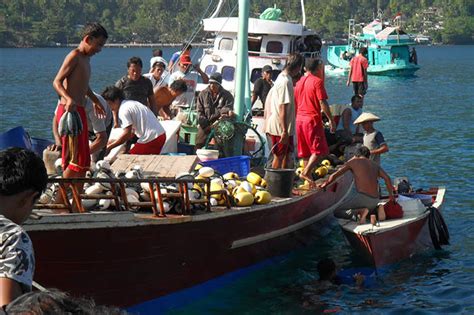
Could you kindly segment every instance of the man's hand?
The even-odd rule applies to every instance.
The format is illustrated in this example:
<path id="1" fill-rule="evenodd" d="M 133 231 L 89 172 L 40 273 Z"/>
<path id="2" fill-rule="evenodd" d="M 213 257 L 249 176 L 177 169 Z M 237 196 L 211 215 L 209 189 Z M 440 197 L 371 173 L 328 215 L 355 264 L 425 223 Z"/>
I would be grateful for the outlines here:
<path id="1" fill-rule="evenodd" d="M 96 117 L 100 119 L 104 119 L 106 118 L 106 114 L 105 110 L 100 102 L 96 102 L 98 103 L 93 103 L 94 113 Z"/>
<path id="2" fill-rule="evenodd" d="M 71 112 L 76 111 L 76 105 L 75 101 L 71 98 L 67 98 L 66 101 L 65 105 L 64 105 L 66 112 Z"/>
<path id="3" fill-rule="evenodd" d="M 52 151 L 61 151 L 62 149 L 62 148 L 61 144 L 52 144 L 48 146 L 47 145 L 47 150 Z"/>
<path id="4" fill-rule="evenodd" d="M 331 133 L 335 133 L 336 129 L 336 125 L 334 121 L 335 120 L 329 120 L 330 132 Z"/>
<path id="5" fill-rule="evenodd" d="M 350 84 L 350 80 L 347 80 L 346 85 L 347 86 L 351 85 Z"/>
<path id="6" fill-rule="evenodd" d="M 289 140 L 289 136 L 287 132 L 286 131 L 282 133 L 280 139 L 280 143 L 284 144 L 284 145 L 288 144 Z"/>

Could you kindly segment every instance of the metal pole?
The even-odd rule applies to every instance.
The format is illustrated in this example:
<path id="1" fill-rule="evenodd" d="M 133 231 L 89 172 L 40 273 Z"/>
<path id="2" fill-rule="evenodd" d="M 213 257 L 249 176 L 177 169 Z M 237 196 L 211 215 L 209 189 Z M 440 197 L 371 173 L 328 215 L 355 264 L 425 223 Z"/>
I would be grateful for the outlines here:
<path id="1" fill-rule="evenodd" d="M 246 89 L 249 89 L 248 85 L 249 85 L 248 78 L 246 80 L 246 75 L 248 72 L 248 65 L 247 61 L 248 57 L 248 30 L 249 8 L 249 0 L 239 0 L 239 20 L 238 41 L 237 64 L 236 70 L 237 70 L 236 76 L 235 97 L 234 109 L 237 116 L 237 121 L 242 121 L 247 107 L 245 101 L 246 101 L 245 96 Z"/>

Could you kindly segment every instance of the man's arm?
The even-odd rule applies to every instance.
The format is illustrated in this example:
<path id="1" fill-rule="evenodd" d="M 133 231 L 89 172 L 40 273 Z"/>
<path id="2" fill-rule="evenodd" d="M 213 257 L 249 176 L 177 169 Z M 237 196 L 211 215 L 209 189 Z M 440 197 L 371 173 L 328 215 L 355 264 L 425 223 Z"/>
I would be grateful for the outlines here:
<path id="1" fill-rule="evenodd" d="M 393 188 L 390 177 L 388 175 L 380 166 L 379 168 L 379 177 L 380 177 L 384 180 L 389 196 L 390 201 L 394 201 L 393 190 Z"/>
<path id="2" fill-rule="evenodd" d="M 159 111 L 159 116 L 163 117 L 163 119 L 168 120 L 170 120 L 172 114 L 169 105 L 167 106 L 163 106 Z"/>
<path id="3" fill-rule="evenodd" d="M 203 129 L 209 126 L 210 123 L 206 115 L 204 103 L 205 103 L 205 96 L 204 94 L 206 90 L 202 90 L 204 91 L 200 92 L 196 101 L 196 105 L 198 116 L 198 123 Z"/>
<path id="4" fill-rule="evenodd" d="M 154 94 L 148 96 L 148 100 L 150 107 L 150 108 L 155 115 L 156 116 L 158 116 L 159 112 L 158 106 L 156 100 L 154 96 Z"/>
<path id="5" fill-rule="evenodd" d="M 58 95 L 65 99 L 65 110 L 69 112 L 75 110 L 76 103 L 75 102 L 66 90 L 63 84 L 66 79 L 73 71 L 77 65 L 78 61 L 77 56 L 77 51 L 75 50 L 67 55 L 56 76 L 53 82 L 53 86 Z"/>
<path id="6" fill-rule="evenodd" d="M 1 307 L 8 304 L 12 301 L 18 297 L 23 294 L 20 284 L 16 281 L 8 278 L 0 277 L 0 307 Z"/>
<path id="7" fill-rule="evenodd" d="M 331 133 L 334 133 L 336 129 L 336 126 L 330 110 L 327 100 L 323 99 L 324 100 L 320 100 L 320 105 L 323 112 L 329 120 L 330 128 Z"/>
<path id="8" fill-rule="evenodd" d="M 352 67 L 351 65 L 349 72 L 346 84 L 348 86 L 350 85 L 352 73 Z"/>
<path id="9" fill-rule="evenodd" d="M 94 110 L 94 114 L 100 119 L 105 119 L 106 117 L 106 113 L 104 108 L 97 97 L 96 96 L 93 92 L 89 86 L 88 88 L 87 95 L 91 100 L 92 101 Z"/>
<path id="10" fill-rule="evenodd" d="M 209 83 L 209 79 L 208 75 L 204 72 L 203 72 L 199 66 L 199 65 L 195 64 L 197 65 L 193 65 L 194 68 L 200 75 L 204 84 L 208 84 Z"/>
<path id="11" fill-rule="evenodd" d="M 338 170 L 334 173 L 330 175 L 328 179 L 323 183 L 319 185 L 319 188 L 324 188 L 328 186 L 328 185 L 332 183 L 339 177 L 351 169 L 348 163 L 346 163 Z"/>
<path id="12" fill-rule="evenodd" d="M 114 148 L 124 143 L 129 140 L 133 136 L 132 129 L 132 125 L 129 126 L 124 128 L 123 127 L 123 131 L 121 135 L 115 140 L 111 140 L 107 145 L 107 152 L 108 152 Z"/>
<path id="13" fill-rule="evenodd" d="M 287 117 L 286 110 L 286 106 L 290 105 L 288 104 L 280 104 L 279 107 L 279 123 L 282 130 L 281 139 L 280 138 L 281 143 L 285 144 L 288 142 L 289 138 L 288 131 L 288 127 L 286 124 L 286 115 Z"/>
<path id="14" fill-rule="evenodd" d="M 95 134 L 96 135 L 96 139 L 91 143 L 90 148 L 90 153 L 92 154 L 103 149 L 107 144 L 107 133 L 106 131 L 102 131 Z"/>
<path id="15" fill-rule="evenodd" d="M 378 148 L 370 151 L 370 154 L 373 155 L 378 155 L 376 154 L 380 155 L 381 154 L 389 151 L 388 145 L 385 143 L 383 144 Z"/>
<path id="16" fill-rule="evenodd" d="M 53 135 L 55 142 L 56 147 L 52 149 L 54 150 L 57 148 L 59 149 L 62 145 L 61 137 L 59 136 L 58 127 L 58 123 L 56 118 L 56 114 L 55 114 L 52 121 L 52 129 Z"/>

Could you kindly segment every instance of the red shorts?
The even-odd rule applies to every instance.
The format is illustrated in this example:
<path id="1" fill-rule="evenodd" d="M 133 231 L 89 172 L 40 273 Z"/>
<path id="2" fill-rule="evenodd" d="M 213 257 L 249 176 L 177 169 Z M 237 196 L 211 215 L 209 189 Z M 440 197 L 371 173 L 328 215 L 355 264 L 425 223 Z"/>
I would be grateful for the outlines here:
<path id="1" fill-rule="evenodd" d="M 304 118 L 296 121 L 296 129 L 298 144 L 298 158 L 307 158 L 314 154 L 320 156 L 328 155 L 329 151 L 323 127 L 322 122 L 318 122 L 313 119 L 304 119 Z"/>
<path id="2" fill-rule="evenodd" d="M 62 164 L 63 170 L 70 169 L 75 172 L 82 172 L 88 170 L 90 167 L 90 151 L 88 135 L 88 129 L 86 113 L 84 107 L 77 105 L 76 109 L 80 116 L 83 127 L 82 132 L 77 137 L 67 136 L 61 137 L 62 147 Z M 58 104 L 56 116 L 58 124 L 62 116 L 66 111 L 65 110 L 64 104 Z"/>
<path id="3" fill-rule="evenodd" d="M 165 143 L 166 139 L 166 135 L 167 134 L 163 133 L 155 139 L 149 142 L 144 144 L 142 143 L 137 143 L 130 149 L 129 154 L 144 155 L 156 154 L 160 154 L 161 150 Z"/>
<path id="4" fill-rule="evenodd" d="M 272 153 L 278 156 L 282 156 L 292 152 L 294 151 L 294 145 L 293 136 L 289 136 L 288 142 L 289 143 L 285 144 L 280 143 L 280 141 L 281 137 L 279 136 L 269 135 L 271 139 L 272 144 L 271 142 Z"/>

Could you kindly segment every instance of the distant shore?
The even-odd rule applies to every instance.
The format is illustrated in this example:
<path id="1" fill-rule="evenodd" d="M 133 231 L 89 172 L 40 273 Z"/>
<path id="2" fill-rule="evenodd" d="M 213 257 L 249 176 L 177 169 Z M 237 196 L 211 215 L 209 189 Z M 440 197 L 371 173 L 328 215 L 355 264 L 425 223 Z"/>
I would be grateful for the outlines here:
<path id="1" fill-rule="evenodd" d="M 181 47 L 183 43 L 106 43 L 104 47 L 115 48 L 151 48 L 172 47 Z M 58 43 L 54 44 L 41 46 L 0 46 L 0 48 L 51 48 L 72 47 L 77 47 L 80 43 L 71 43 L 67 44 Z M 190 44 L 194 47 L 210 47 L 213 45 L 206 43 L 199 42 Z"/>

